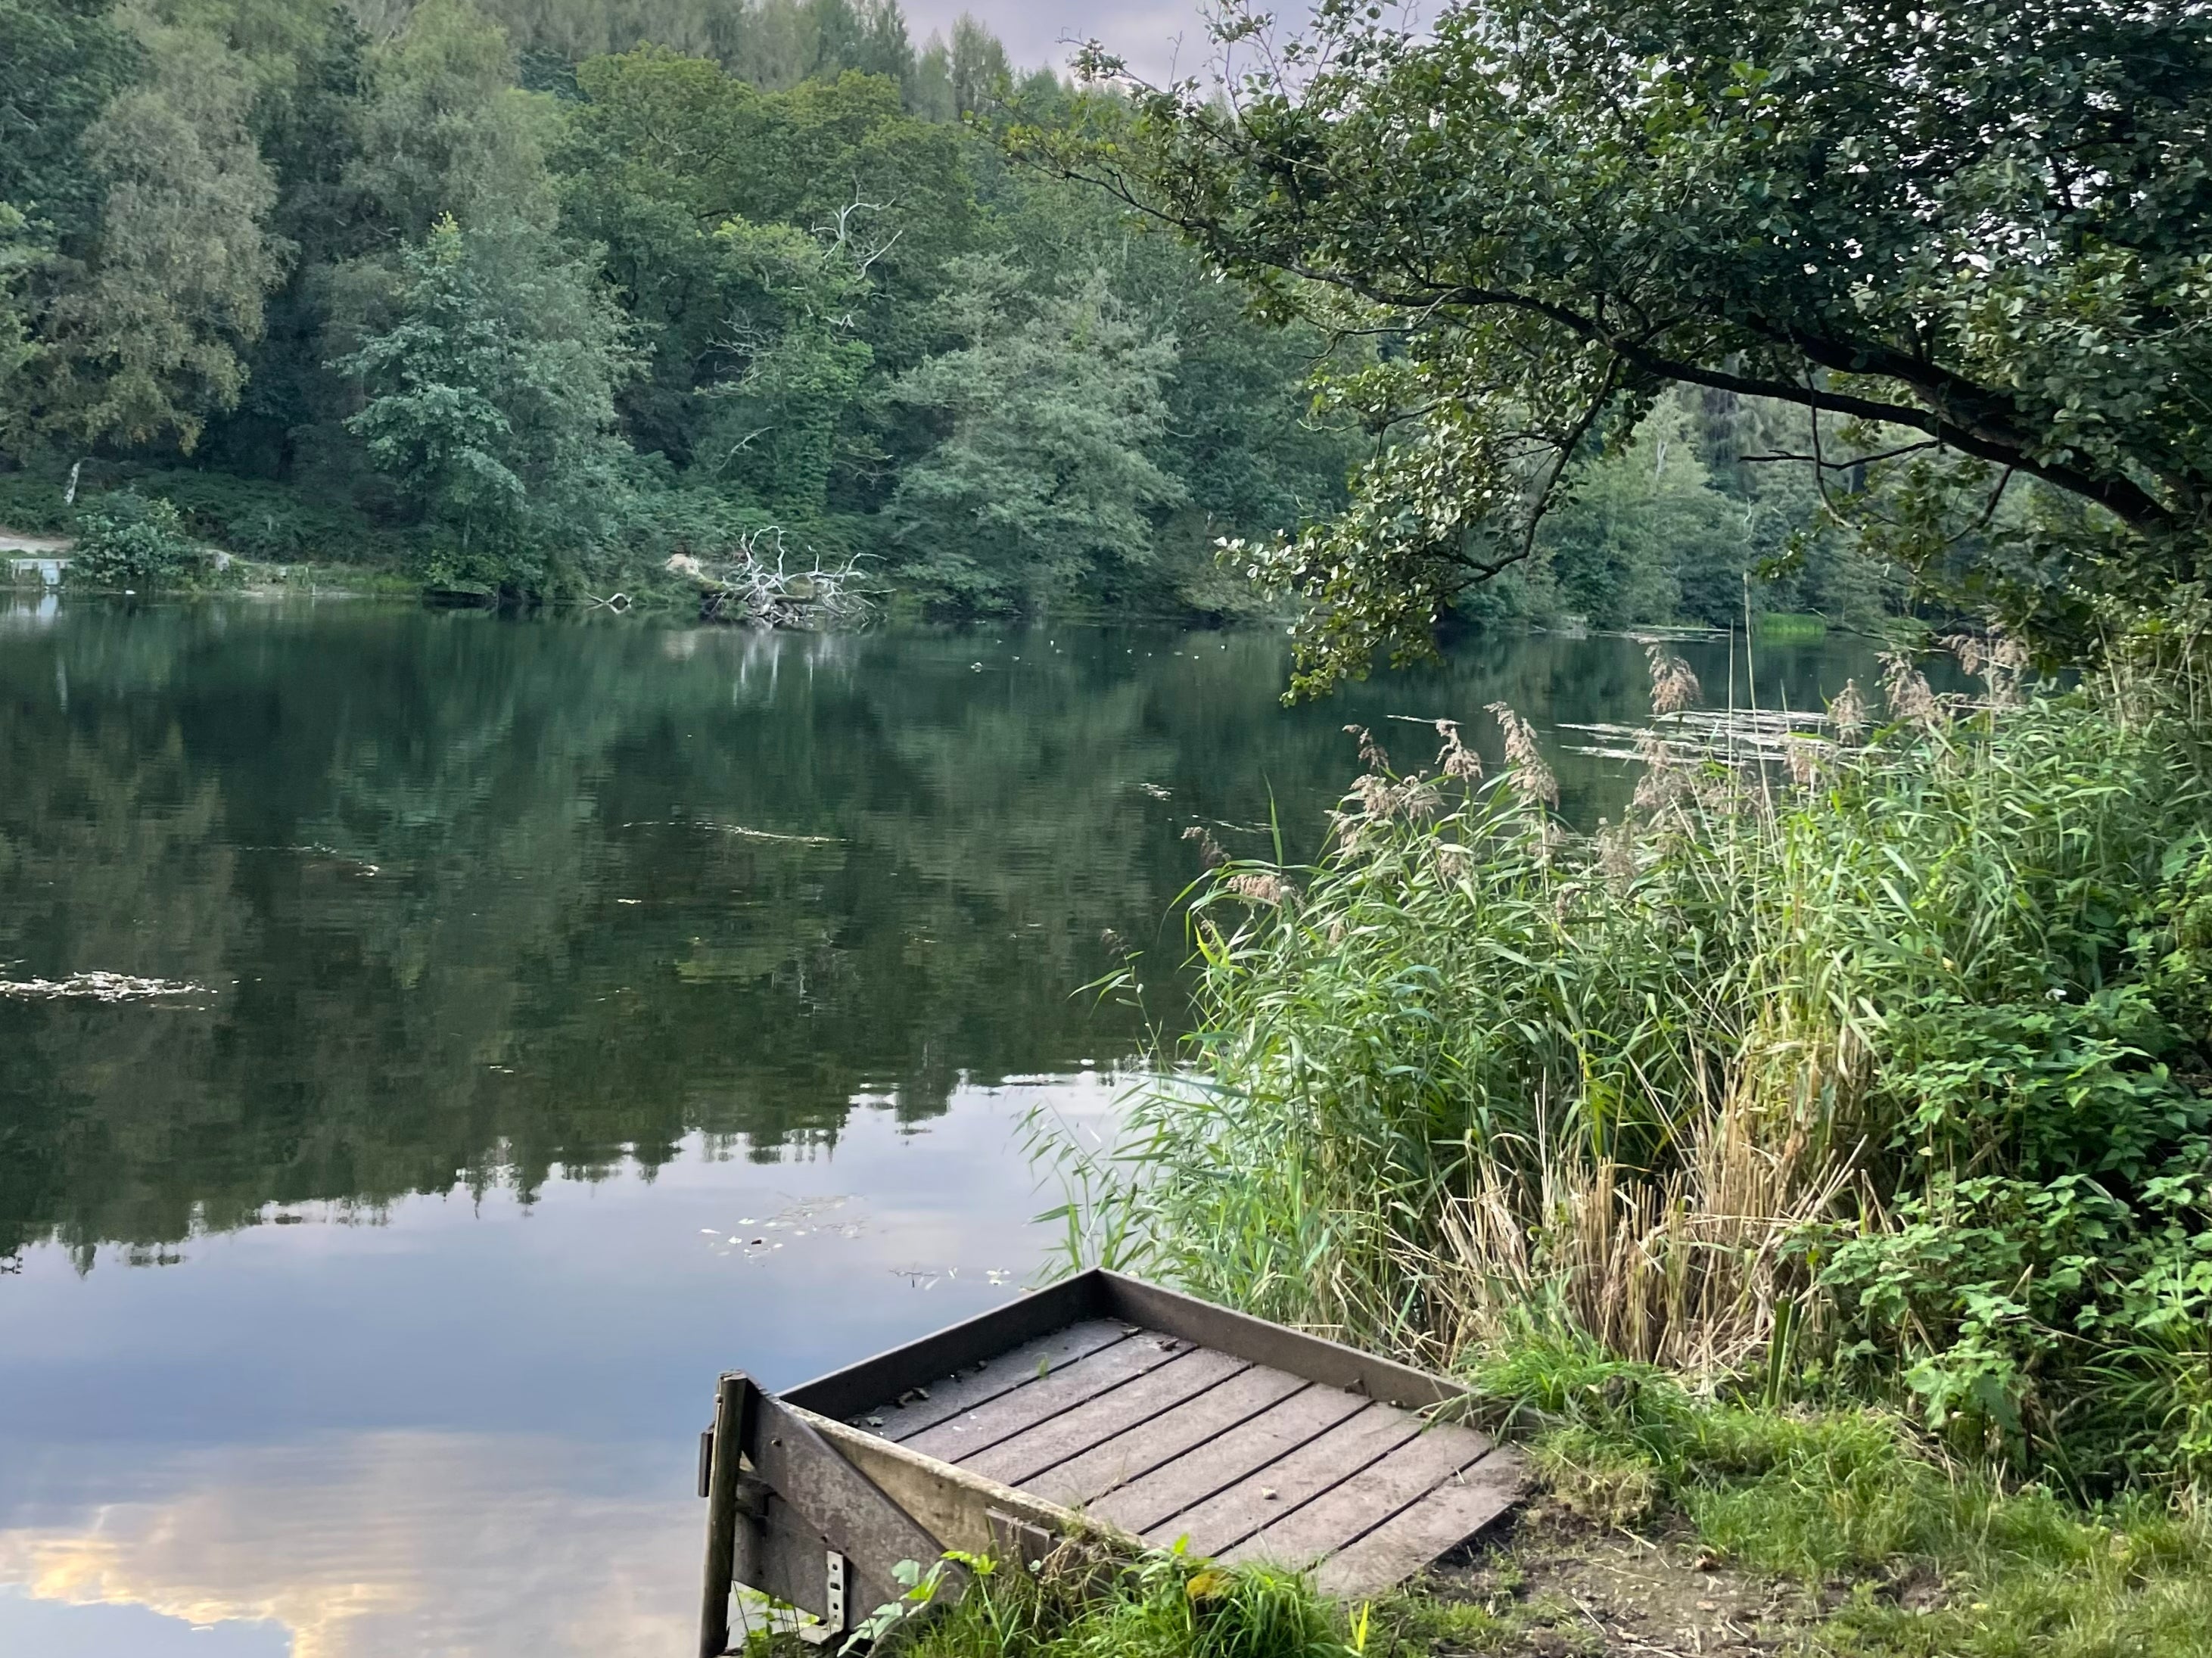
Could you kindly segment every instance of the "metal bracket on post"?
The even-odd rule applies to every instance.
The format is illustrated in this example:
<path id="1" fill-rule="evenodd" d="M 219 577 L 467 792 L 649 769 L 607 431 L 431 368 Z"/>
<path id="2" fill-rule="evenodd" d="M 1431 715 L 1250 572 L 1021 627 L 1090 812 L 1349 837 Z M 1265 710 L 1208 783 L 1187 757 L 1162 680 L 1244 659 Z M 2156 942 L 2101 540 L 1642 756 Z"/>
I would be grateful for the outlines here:
<path id="1" fill-rule="evenodd" d="M 824 1629 L 830 1634 L 843 1633 L 848 1626 L 848 1564 L 845 1555 L 831 1549 L 826 1553 Z"/>
<path id="2" fill-rule="evenodd" d="M 1019 1569 L 1036 1570 L 1053 1551 L 1057 1541 L 1050 1532 L 1032 1521 L 990 1508 L 985 1511 L 994 1552 Z"/>

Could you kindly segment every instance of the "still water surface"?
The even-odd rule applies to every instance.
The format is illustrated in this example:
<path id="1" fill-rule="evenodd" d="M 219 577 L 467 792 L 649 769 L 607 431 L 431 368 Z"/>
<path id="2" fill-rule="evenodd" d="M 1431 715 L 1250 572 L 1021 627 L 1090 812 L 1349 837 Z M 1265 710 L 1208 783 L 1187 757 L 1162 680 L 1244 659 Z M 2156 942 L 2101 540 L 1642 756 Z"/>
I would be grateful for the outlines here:
<path id="1" fill-rule="evenodd" d="M 1079 993 L 1135 948 L 1154 1017 L 1177 1016 L 1176 897 L 1198 868 L 1184 829 L 1200 822 L 1234 852 L 1264 852 L 1271 801 L 1293 857 L 1314 853 L 1354 759 L 1343 725 L 1368 723 L 1411 764 L 1435 741 L 1390 715 L 1461 718 L 1496 758 L 1484 705 L 1506 700 L 1539 722 L 1637 718 L 1648 687 L 1640 648 L 1626 639 L 1491 638 L 1312 709 L 1282 709 L 1283 642 L 1273 635 L 1064 628 L 815 638 L 340 607 L 0 612 L 0 981 L 118 972 L 197 987 L 172 998 L 116 1003 L 0 996 L 0 1653 L 56 1658 L 677 1653 L 690 1641 L 700 1529 L 692 1465 L 714 1374 L 735 1364 L 785 1385 L 1016 1295 L 1050 1248 L 1017 1127 L 1031 1109 L 1103 1133 L 1140 1017 Z M 1760 653 L 1759 699 L 1807 708 L 1871 666 L 1863 647 L 1838 641 Z M 1586 823 L 1626 798 L 1625 770 L 1553 738 L 1566 811 Z M 1712 694 L 1745 677 L 1740 644 L 1683 646 Z"/>

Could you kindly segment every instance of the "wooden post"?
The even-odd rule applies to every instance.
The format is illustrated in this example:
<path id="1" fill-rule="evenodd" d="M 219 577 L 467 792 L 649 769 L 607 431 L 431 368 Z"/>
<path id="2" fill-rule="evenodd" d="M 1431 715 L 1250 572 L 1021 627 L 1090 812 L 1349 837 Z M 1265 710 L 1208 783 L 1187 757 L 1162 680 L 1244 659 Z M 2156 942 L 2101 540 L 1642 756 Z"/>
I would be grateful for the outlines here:
<path id="1" fill-rule="evenodd" d="M 720 1378 L 708 1478 L 708 1509 L 699 1658 L 722 1658 L 729 1645 L 729 1611 L 739 1525 L 738 1502 L 740 1458 L 757 1389 L 742 1372 L 729 1372 Z"/>

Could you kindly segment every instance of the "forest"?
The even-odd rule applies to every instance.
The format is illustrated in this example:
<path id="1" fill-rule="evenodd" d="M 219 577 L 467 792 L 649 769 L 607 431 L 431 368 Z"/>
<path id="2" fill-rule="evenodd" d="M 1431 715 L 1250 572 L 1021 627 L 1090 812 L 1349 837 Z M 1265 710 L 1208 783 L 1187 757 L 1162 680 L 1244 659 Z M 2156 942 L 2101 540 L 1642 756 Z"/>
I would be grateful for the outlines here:
<path id="1" fill-rule="evenodd" d="M 917 43 L 894 0 L 0 0 L 0 526 L 23 532 L 96 529 L 79 574 L 112 587 L 213 581 L 196 542 L 259 564 L 346 563 L 434 589 L 526 600 L 667 592 L 672 556 L 714 568 L 757 553 L 858 572 L 878 598 L 954 616 L 1099 608 L 1249 616 L 1273 601 L 1220 544 L 1294 534 L 1343 507 L 1351 472 L 1400 437 L 1329 385 L 1369 370 L 1393 348 L 1358 330 L 1262 316 L 1215 263 L 1109 192 L 1008 154 L 1010 133 L 1107 131 L 1133 112 L 1114 82 L 1017 64 L 974 18 Z M 1747 460 L 1802 443 L 1802 416 L 1770 400 L 1709 390 L 1668 394 L 1640 429 L 1589 443 L 1589 484 L 1547 524 L 1540 554 L 1461 606 L 1476 619 L 1729 624 L 1752 607 L 1867 628 L 1910 599 L 1901 568 L 1817 528 L 1820 505 L 1804 470 Z"/>

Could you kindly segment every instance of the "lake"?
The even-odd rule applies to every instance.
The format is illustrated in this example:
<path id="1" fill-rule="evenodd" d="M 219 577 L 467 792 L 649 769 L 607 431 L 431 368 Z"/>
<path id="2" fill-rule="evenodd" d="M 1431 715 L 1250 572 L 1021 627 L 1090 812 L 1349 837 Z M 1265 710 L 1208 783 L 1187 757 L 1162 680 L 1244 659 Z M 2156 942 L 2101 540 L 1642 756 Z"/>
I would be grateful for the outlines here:
<path id="1" fill-rule="evenodd" d="M 1233 853 L 1315 853 L 1357 757 L 1343 726 L 1364 723 L 1407 765 L 1431 760 L 1436 736 L 1391 717 L 1460 718 L 1497 760 L 1486 703 L 1509 701 L 1546 730 L 1571 817 L 1617 811 L 1630 786 L 1622 762 L 1573 753 L 1558 722 L 1637 719 L 1649 705 L 1642 647 L 1626 638 L 1489 637 L 1314 708 L 1283 709 L 1285 644 L 1278 634 L 1074 627 L 774 636 L 611 619 L 529 620 L 353 604 L 118 608 L 25 599 L 0 615 L 0 976 L 19 990 L 0 997 L 0 1652 L 57 1658 L 668 1654 L 690 1649 L 702 1537 L 695 1447 L 722 1368 L 784 1386 L 1018 1294 L 1050 1257 L 1018 1125 L 1033 1110 L 1101 1135 L 1145 1023 L 1180 1019 L 1178 896 L 1200 868 L 1184 830 L 1200 823 Z M 1808 708 L 1874 665 L 1861 642 L 1759 647 L 1759 700 Z M 1741 641 L 1680 645 L 1715 698 L 1747 678 Z M 1145 1008 L 1084 992 L 1135 950 Z M 159 982 L 58 997 L 23 989 L 90 973 Z"/>

